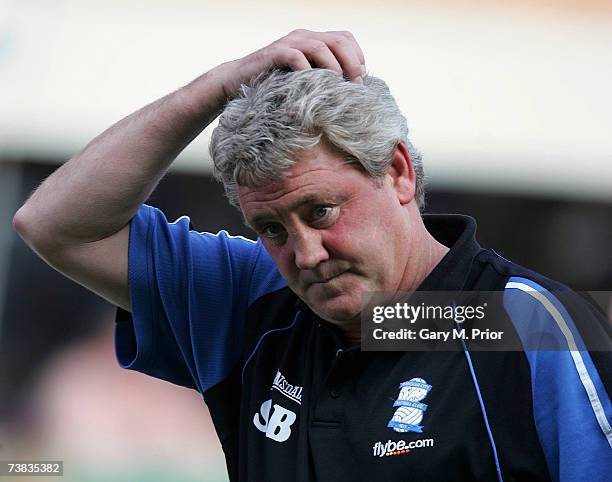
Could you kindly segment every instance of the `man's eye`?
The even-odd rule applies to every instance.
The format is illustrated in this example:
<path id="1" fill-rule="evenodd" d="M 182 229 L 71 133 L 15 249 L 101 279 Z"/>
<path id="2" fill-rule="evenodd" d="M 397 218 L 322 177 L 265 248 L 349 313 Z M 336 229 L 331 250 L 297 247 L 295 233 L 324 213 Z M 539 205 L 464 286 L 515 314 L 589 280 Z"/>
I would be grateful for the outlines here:
<path id="1" fill-rule="evenodd" d="M 319 220 L 324 218 L 330 214 L 332 209 L 331 207 L 325 206 L 321 206 L 316 208 L 315 208 L 313 212 L 313 219 L 315 220 Z"/>
<path id="2" fill-rule="evenodd" d="M 283 234 L 283 230 L 281 225 L 275 224 L 271 224 L 266 226 L 261 230 L 261 234 L 267 238 L 277 238 Z"/>
<path id="3" fill-rule="evenodd" d="M 316 227 L 324 228 L 329 226 L 334 223 L 337 218 L 338 212 L 338 208 L 333 206 L 319 206 L 314 208 L 311 214 L 311 223 Z"/>

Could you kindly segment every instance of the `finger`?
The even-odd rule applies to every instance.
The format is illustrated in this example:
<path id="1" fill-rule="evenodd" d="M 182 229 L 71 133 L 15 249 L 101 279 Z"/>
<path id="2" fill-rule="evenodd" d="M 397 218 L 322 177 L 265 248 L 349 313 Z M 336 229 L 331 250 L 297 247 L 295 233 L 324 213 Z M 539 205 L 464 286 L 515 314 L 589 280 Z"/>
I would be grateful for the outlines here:
<path id="1" fill-rule="evenodd" d="M 292 48 L 284 48 L 279 50 L 277 54 L 274 58 L 274 65 L 281 67 L 289 67 L 292 71 L 307 70 L 312 68 L 304 53 L 298 49 Z"/>
<path id="2" fill-rule="evenodd" d="M 325 42 L 340 64 L 345 75 L 350 80 L 360 81 L 356 78 L 363 76 L 362 59 L 362 54 L 361 49 L 357 46 L 356 42 L 349 38 L 345 35 L 324 33 Z"/>
<path id="3" fill-rule="evenodd" d="M 301 49 L 307 59 L 315 64 L 319 67 L 329 69 L 334 71 L 339 75 L 343 75 L 343 70 L 340 64 L 330 49 L 324 42 L 317 40 L 309 40 L 308 42 L 302 45 Z"/>
<path id="4" fill-rule="evenodd" d="M 330 35 L 328 34 L 344 37 L 350 43 L 357 54 L 357 56 L 361 64 L 365 66 L 365 57 L 361 48 L 354 36 L 351 32 L 347 31 L 338 31 L 316 32 L 303 29 L 296 29 L 286 36 L 286 38 L 306 38 L 311 37 L 320 38 L 321 36 Z"/>
<path id="5" fill-rule="evenodd" d="M 361 48 L 357 41 L 351 32 L 347 31 L 334 31 L 328 33 L 332 33 L 342 35 L 346 37 L 352 45 L 354 49 L 357 53 L 358 58 L 361 64 L 365 67 L 365 57 Z"/>

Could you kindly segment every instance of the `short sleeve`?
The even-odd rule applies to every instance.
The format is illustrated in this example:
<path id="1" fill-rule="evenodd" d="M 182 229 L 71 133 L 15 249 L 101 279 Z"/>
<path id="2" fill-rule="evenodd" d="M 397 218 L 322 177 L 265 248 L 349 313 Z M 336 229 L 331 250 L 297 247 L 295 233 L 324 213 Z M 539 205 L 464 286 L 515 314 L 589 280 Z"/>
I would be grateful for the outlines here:
<path id="1" fill-rule="evenodd" d="M 116 355 L 120 366 L 204 392 L 224 379 L 242 354 L 244 329 L 248 308 L 257 298 L 286 286 L 284 281 L 261 243 L 230 235 L 224 231 L 214 234 L 191 231 L 189 217 L 183 216 L 170 224 L 160 209 L 143 204 L 131 221 L 128 260 L 128 276 L 132 313 L 118 308 L 115 338 Z"/>

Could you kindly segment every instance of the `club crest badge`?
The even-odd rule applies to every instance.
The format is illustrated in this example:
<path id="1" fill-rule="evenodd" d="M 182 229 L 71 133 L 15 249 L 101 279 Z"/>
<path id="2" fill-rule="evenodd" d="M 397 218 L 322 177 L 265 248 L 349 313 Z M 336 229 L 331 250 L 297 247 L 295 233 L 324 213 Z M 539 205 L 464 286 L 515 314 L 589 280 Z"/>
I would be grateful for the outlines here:
<path id="1" fill-rule="evenodd" d="M 400 391 L 398 397 L 394 402 L 393 407 L 398 407 L 395 411 L 392 418 L 388 423 L 387 427 L 391 428 L 397 432 L 422 432 L 423 426 L 419 424 L 422 420 L 428 405 L 421 402 L 428 394 L 432 387 L 423 378 L 412 378 L 412 379 L 401 383 L 399 386 Z"/>

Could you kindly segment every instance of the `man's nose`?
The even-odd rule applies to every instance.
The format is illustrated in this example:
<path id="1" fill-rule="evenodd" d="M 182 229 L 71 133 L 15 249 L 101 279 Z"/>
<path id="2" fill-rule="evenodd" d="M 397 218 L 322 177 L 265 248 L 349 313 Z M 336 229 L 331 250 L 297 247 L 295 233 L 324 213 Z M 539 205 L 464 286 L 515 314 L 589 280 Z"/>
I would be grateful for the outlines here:
<path id="1" fill-rule="evenodd" d="M 323 244 L 321 236 L 321 231 L 314 229 L 303 229 L 298 232 L 293 234 L 294 239 L 293 246 L 296 266 L 301 270 L 313 269 L 317 267 L 320 263 L 329 259 L 329 254 Z"/>

